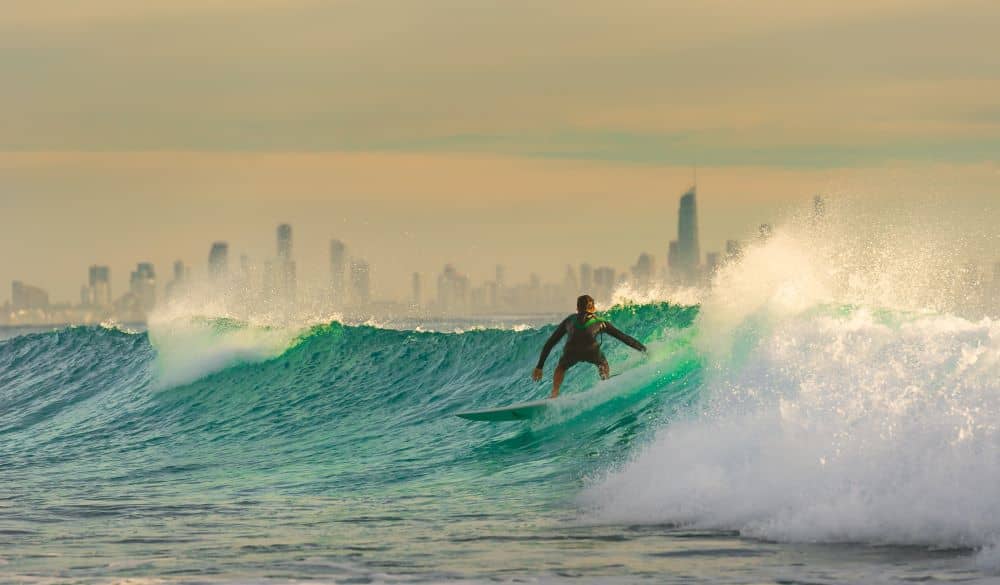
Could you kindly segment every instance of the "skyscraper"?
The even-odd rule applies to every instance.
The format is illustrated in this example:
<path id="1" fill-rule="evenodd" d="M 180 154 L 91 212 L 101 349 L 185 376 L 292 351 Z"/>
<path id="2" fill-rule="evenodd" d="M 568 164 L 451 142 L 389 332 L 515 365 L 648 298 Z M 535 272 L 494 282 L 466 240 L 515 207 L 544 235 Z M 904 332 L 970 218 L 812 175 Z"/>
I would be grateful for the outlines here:
<path id="1" fill-rule="evenodd" d="M 49 297 L 47 292 L 38 287 L 23 284 L 21 281 L 13 281 L 11 302 L 12 308 L 15 312 L 23 310 L 46 310 L 49 306 Z"/>
<path id="2" fill-rule="evenodd" d="M 676 261 L 677 271 L 684 282 L 691 283 L 696 279 L 700 263 L 700 251 L 698 237 L 696 187 L 691 187 L 680 199 L 678 222 L 678 235 L 676 253 Z"/>
<path id="3" fill-rule="evenodd" d="M 651 286 L 654 269 L 654 263 L 653 258 L 650 254 L 643 252 L 639 257 L 636 264 L 632 269 L 633 276 L 637 288 L 641 290 L 646 290 Z"/>
<path id="4" fill-rule="evenodd" d="M 350 267 L 352 291 L 352 295 L 355 303 L 361 306 L 367 305 L 370 301 L 370 268 L 368 263 L 362 259 L 352 259 Z"/>
<path id="5" fill-rule="evenodd" d="M 277 249 L 278 257 L 276 267 L 277 287 L 280 294 L 286 302 L 294 302 L 296 294 L 296 267 L 292 255 L 292 227 L 288 224 L 280 224 L 277 229 Z"/>
<path id="6" fill-rule="evenodd" d="M 220 280 L 226 278 L 228 271 L 228 243 L 221 241 L 217 241 L 212 244 L 209 256 L 208 263 L 209 275 L 212 280 Z"/>
<path id="7" fill-rule="evenodd" d="M 667 262 L 669 273 L 669 278 L 673 281 L 678 281 L 682 280 L 681 270 L 680 268 L 678 256 L 678 242 L 675 240 L 671 240 L 668 245 Z"/>
<path id="8" fill-rule="evenodd" d="M 288 224 L 280 224 L 277 229 L 277 251 L 279 259 L 287 260 L 291 260 L 292 256 L 292 227 Z"/>
<path id="9" fill-rule="evenodd" d="M 411 305 L 414 307 L 419 307 L 422 303 L 421 277 L 418 272 L 413 272 L 411 282 L 412 287 L 411 294 Z"/>
<path id="10" fill-rule="evenodd" d="M 173 266 L 173 279 L 167 283 L 165 290 L 165 295 L 168 300 L 175 298 L 180 295 L 189 277 L 189 270 L 185 265 L 182 260 L 176 260 Z"/>
<path id="11" fill-rule="evenodd" d="M 345 301 L 345 275 L 347 267 L 346 247 L 344 243 L 337 239 L 330 241 L 330 266 L 331 290 L 333 297 L 335 303 L 342 303 Z"/>
<path id="12" fill-rule="evenodd" d="M 110 307 L 112 303 L 112 295 L 110 281 L 110 270 L 108 266 L 93 265 L 89 267 L 88 276 L 88 292 L 87 296 L 90 304 L 100 307 Z"/>
<path id="13" fill-rule="evenodd" d="M 602 301 L 606 301 L 610 300 L 615 286 L 615 279 L 616 275 L 614 269 L 610 267 L 600 267 L 594 270 L 594 296 Z"/>
<path id="14" fill-rule="evenodd" d="M 438 306 L 441 311 L 458 310 L 463 310 L 466 306 L 468 301 L 469 283 L 469 279 L 457 271 L 453 265 L 447 264 L 438 278 Z"/>
<path id="15" fill-rule="evenodd" d="M 143 314 L 147 314 L 152 310 L 156 303 L 156 290 L 155 273 L 153 265 L 147 262 L 137 264 L 137 269 L 130 274 L 130 292 L 133 298 L 136 310 Z"/>

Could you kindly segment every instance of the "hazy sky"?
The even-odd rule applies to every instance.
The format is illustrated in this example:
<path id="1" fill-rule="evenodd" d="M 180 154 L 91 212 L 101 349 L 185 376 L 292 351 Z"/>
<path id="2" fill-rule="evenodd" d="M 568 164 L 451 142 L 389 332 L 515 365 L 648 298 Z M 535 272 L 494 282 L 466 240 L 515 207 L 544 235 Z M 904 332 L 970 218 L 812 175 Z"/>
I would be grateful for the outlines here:
<path id="1" fill-rule="evenodd" d="M 402 294 L 414 269 L 428 279 L 448 260 L 477 280 L 488 277 L 496 261 L 508 264 L 517 279 L 532 269 L 560 280 L 566 262 L 588 261 L 626 268 L 644 250 L 663 262 L 668 241 L 676 236 L 676 204 L 698 163 L 703 249 L 713 250 L 819 193 L 877 199 L 946 199 L 982 221 L 1000 212 L 1000 2 L 950 0 L 617 2 L 260 0 L 53 1 L 9 2 L 0 15 L 0 301 L 9 298 L 9 280 L 19 279 L 48 288 L 55 299 L 74 299 L 91 263 L 111 264 L 116 296 L 137 261 L 152 260 L 163 277 L 178 257 L 202 273 L 212 240 L 229 240 L 232 253 L 263 259 L 273 254 L 275 224 L 292 222 L 301 272 L 323 274 L 329 238 L 345 239 L 353 253 L 372 262 L 377 296 Z"/>

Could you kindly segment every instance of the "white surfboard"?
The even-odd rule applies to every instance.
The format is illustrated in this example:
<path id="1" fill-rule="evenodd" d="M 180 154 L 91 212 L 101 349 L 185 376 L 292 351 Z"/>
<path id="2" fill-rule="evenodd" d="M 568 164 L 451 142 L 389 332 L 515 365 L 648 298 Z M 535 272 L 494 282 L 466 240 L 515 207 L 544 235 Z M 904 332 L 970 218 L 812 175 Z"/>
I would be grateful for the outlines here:
<path id="1" fill-rule="evenodd" d="M 486 409 L 458 412 L 456 416 L 470 420 L 485 421 L 515 421 L 532 419 L 543 415 L 553 401 L 548 399 L 534 401 Z"/>

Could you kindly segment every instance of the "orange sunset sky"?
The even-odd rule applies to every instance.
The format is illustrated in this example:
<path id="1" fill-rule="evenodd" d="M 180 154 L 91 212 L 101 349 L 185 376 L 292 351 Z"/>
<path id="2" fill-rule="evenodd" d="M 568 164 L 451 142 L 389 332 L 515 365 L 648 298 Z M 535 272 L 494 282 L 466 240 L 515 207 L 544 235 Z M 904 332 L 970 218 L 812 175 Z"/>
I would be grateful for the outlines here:
<path id="1" fill-rule="evenodd" d="M 211 241 L 227 240 L 233 253 L 262 260 L 274 254 L 274 227 L 291 222 L 301 275 L 324 279 L 328 240 L 338 238 L 372 264 L 376 297 L 404 296 L 413 270 L 431 277 L 449 261 L 478 281 L 489 277 L 498 262 L 518 281 L 532 271 L 559 282 L 567 263 L 591 262 L 625 269 L 645 250 L 664 263 L 667 241 L 676 237 L 676 207 L 697 163 L 703 251 L 721 250 L 725 239 L 747 237 L 761 221 L 776 222 L 820 194 L 890 214 L 909 207 L 934 213 L 944 204 L 978 241 L 971 249 L 975 262 L 1000 260 L 1000 34 L 1000 2 L 880 0 L 838 2 L 740 1 L 661 2 L 519 1 L 183 0 L 62 2 L 16 2 L 0 13 L 0 247 L 0 302 L 10 298 L 9 282 L 16 279 L 48 289 L 54 300 L 74 300 L 90 263 L 110 264 L 116 296 L 125 290 L 128 272 L 138 261 L 153 261 L 163 281 L 176 258 L 203 274 Z"/>

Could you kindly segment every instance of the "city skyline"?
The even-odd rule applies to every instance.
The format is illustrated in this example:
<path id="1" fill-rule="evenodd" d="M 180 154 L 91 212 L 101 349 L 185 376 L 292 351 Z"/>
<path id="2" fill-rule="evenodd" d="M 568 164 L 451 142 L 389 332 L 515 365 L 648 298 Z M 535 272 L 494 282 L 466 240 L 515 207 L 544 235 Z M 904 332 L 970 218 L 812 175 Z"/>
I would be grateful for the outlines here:
<path id="1" fill-rule="evenodd" d="M 530 273 L 526 284 L 507 282 L 507 267 L 497 263 L 494 268 L 494 279 L 477 285 L 450 263 L 444 265 L 433 294 L 424 295 L 421 272 L 412 272 L 410 298 L 372 297 L 371 266 L 365 259 L 349 255 L 349 247 L 339 239 L 329 241 L 329 273 L 326 285 L 316 286 L 316 276 L 312 274 L 310 296 L 324 298 L 326 306 L 368 311 L 372 303 L 440 313 L 523 311 L 532 312 L 562 306 L 564 296 L 588 291 L 606 303 L 618 287 L 626 284 L 643 291 L 659 283 L 671 282 L 680 286 L 702 286 L 717 263 L 718 253 L 708 253 L 704 267 L 700 258 L 696 206 L 697 184 L 680 197 L 677 225 L 682 259 L 674 258 L 676 241 L 672 241 L 666 264 L 658 265 L 653 255 L 642 251 L 635 266 L 621 271 L 613 266 L 594 266 L 582 260 L 578 267 L 568 263 L 562 282 L 545 281 L 535 272 Z M 130 274 L 128 291 L 116 298 L 112 292 L 109 265 L 90 265 L 88 281 L 80 288 L 79 304 L 50 302 L 47 290 L 13 281 L 11 302 L 5 304 L 12 322 L 53 321 L 95 322 L 110 319 L 138 322 L 146 320 L 155 308 L 181 299 L 199 283 L 183 259 L 174 260 L 172 280 L 159 283 L 152 262 L 139 262 Z M 276 227 L 276 255 L 256 263 L 241 253 L 239 269 L 229 270 L 229 242 L 216 240 L 210 244 L 203 283 L 212 286 L 209 294 L 228 295 L 238 289 L 247 302 L 256 297 L 273 306 L 292 308 L 299 304 L 293 227 L 285 222 Z M 731 256 L 739 249 L 730 240 L 726 244 Z"/>
<path id="2" fill-rule="evenodd" d="M 428 280 L 435 288 L 425 290 L 425 273 L 411 272 L 409 297 L 373 293 L 371 263 L 355 254 L 348 243 L 336 238 L 329 240 L 327 275 L 303 274 L 297 271 L 295 230 L 289 222 L 276 225 L 274 255 L 254 260 L 241 252 L 239 266 L 229 269 L 229 242 L 217 240 L 210 244 L 203 278 L 194 275 L 183 259 L 174 260 L 171 280 L 158 279 L 152 262 L 138 262 L 129 275 L 128 289 L 119 298 L 113 295 L 109 265 L 90 265 L 86 282 L 80 288 L 79 304 L 51 301 L 47 290 L 19 280 L 11 282 L 11 301 L 4 303 L 3 322 L 10 324 L 53 323 L 91 323 L 107 321 L 145 322 L 155 309 L 178 301 L 189 302 L 195 290 L 203 302 L 214 297 L 227 298 L 238 295 L 239 302 L 291 314 L 306 304 L 362 315 L 412 313 L 427 315 L 534 313 L 562 310 L 567 298 L 589 292 L 602 303 L 610 302 L 621 287 L 641 295 L 665 286 L 707 288 L 716 269 L 724 262 L 740 258 L 746 244 L 770 239 L 775 231 L 771 222 L 760 223 L 751 239 L 726 239 L 724 249 L 701 251 L 697 183 L 678 197 L 676 214 L 677 238 L 669 241 L 663 259 L 643 250 L 632 266 L 596 265 L 585 258 L 566 264 L 562 280 L 531 271 L 524 282 L 512 282 L 506 264 L 493 264 L 493 278 L 474 280 L 450 262 Z M 990 311 L 994 303 L 1000 309 L 1000 260 L 994 260 L 991 268 L 967 261 L 951 276 L 962 279 L 968 309 Z M 807 217 L 814 230 L 828 224 L 826 197 L 814 194 Z"/>
<path id="3" fill-rule="evenodd" d="M 217 239 L 211 241 L 207 262 L 202 262 L 198 257 L 184 256 L 165 260 L 163 255 L 156 261 L 145 260 L 151 254 L 140 254 L 123 264 L 112 264 L 105 261 L 93 260 L 91 266 L 111 267 L 109 285 L 116 291 L 127 290 L 130 285 L 129 271 L 139 262 L 148 262 L 162 267 L 177 261 L 182 261 L 192 268 L 192 277 L 214 279 L 225 275 L 238 268 L 240 256 L 262 262 L 268 259 L 267 248 L 275 244 L 268 244 L 266 238 L 244 238 L 242 242 Z M 514 277 L 526 279 L 532 272 L 546 272 L 528 264 L 527 267 L 499 256 L 494 259 L 486 259 L 482 262 L 456 262 L 453 258 L 460 257 L 461 253 L 430 260 L 425 259 L 420 271 L 428 275 L 436 268 L 446 263 L 462 265 L 463 270 L 472 273 L 478 278 L 485 278 L 491 269 L 477 272 L 476 266 L 502 263 L 512 268 Z M 41 278 L 30 279 L 17 274 L 15 279 L 38 284 L 52 295 L 55 302 L 75 302 L 78 284 L 51 286 L 50 273 Z M 306 272 L 310 281 L 322 280 L 317 274 L 321 263 L 316 261 L 315 246 L 303 247 L 306 257 L 312 256 Z M 619 254 L 610 261 L 605 254 L 603 264 L 615 264 L 621 267 L 632 263 L 639 251 L 627 250 L 624 255 Z M 403 298 L 411 287 L 388 286 L 382 281 L 377 288 L 390 297 Z M 659 260 L 660 264 L 666 265 L 665 247 L 654 241 L 647 247 Z M 557 272 L 568 262 L 576 262 L 575 256 L 564 259 L 559 258 L 552 261 L 549 268 Z M 284 262 L 283 257 L 291 258 L 290 243 L 285 244 L 289 249 L 283 254 L 280 232 L 278 250 L 275 260 Z M 601 258 L 600 248 L 607 242 L 598 237 L 591 256 Z M 665 207 L 671 207 L 671 202 L 677 197 L 664 194 Z M 129 252 L 142 247 L 144 242 L 138 241 L 129 247 Z M 280 230 L 289 223 L 276 223 L 272 228 Z M 337 243 L 344 245 L 337 237 L 331 237 L 330 245 Z M 560 280 L 561 274 L 549 275 L 549 280 Z M 3 292 L 0 296 L 0 303 L 10 299 Z M 748 225 L 745 234 L 753 234 L 754 228 Z M 295 271 L 294 259 L 288 269 Z M 301 238 L 302 232 L 296 229 L 297 236 Z M 395 275 L 396 280 L 401 280 L 400 273 Z M 721 240 L 716 248 L 721 249 Z M 672 223 L 668 219 L 664 225 Z M 311 240 L 316 241 L 316 233 Z M 676 209 L 676 200 L 672 206 Z"/>
<path id="4" fill-rule="evenodd" d="M 560 202 L 555 210 L 536 213 L 532 210 L 546 209 L 547 202 L 504 209 L 476 208 L 469 222 L 448 222 L 408 204 L 384 205 L 394 216 L 384 224 L 332 214 L 328 222 L 325 213 L 273 213 L 279 218 L 296 225 L 301 250 L 296 260 L 305 274 L 325 273 L 328 243 L 332 236 L 351 241 L 376 269 L 372 276 L 376 290 L 398 297 L 407 297 L 414 268 L 427 275 L 449 261 L 462 266 L 474 278 L 487 280 L 493 263 L 509 265 L 518 279 L 534 272 L 562 271 L 562 266 L 585 254 L 595 263 L 621 266 L 632 265 L 639 250 L 648 250 L 664 262 L 666 251 L 660 242 L 677 237 L 676 194 L 690 178 L 691 168 L 672 175 L 674 187 L 658 185 L 657 198 L 642 204 L 643 214 L 616 213 L 622 204 L 588 202 L 574 213 L 568 203 Z M 76 243 L 72 234 L 32 232 L 27 240 L 7 245 L 16 251 L 0 267 L 0 282 L 25 281 L 48 290 L 55 301 L 73 301 L 78 298 L 81 266 L 99 264 L 112 266 L 112 287 L 119 291 L 128 287 L 128 273 L 140 259 L 165 268 L 180 257 L 192 266 L 195 276 L 202 277 L 206 268 L 201 260 L 206 243 L 223 238 L 241 251 L 230 254 L 229 266 L 236 266 L 242 253 L 257 260 L 274 254 L 274 243 L 260 234 L 272 231 L 279 222 L 257 214 L 248 215 L 237 205 L 231 219 L 219 223 L 220 215 L 196 216 L 183 239 L 162 228 L 148 231 L 148 224 L 121 224 Z M 758 226 L 806 205 L 817 190 L 800 192 L 792 204 L 764 200 L 751 205 L 739 200 L 732 203 L 718 193 L 720 182 L 702 168 L 700 181 L 701 239 L 704 249 L 724 252 L 726 240 L 754 235 Z M 843 197 L 853 205 L 914 215 L 924 207 L 927 216 L 962 225 L 970 239 L 983 247 L 972 250 L 971 259 L 982 264 L 990 264 L 999 245 L 989 239 L 991 214 L 1000 201 L 981 204 L 972 199 L 952 198 L 947 207 L 931 202 L 933 197 Z M 603 225 L 615 232 L 614 237 L 596 236 L 585 226 Z M 498 226 L 508 226 L 502 234 L 483 233 Z M 11 299 L 5 286 L 0 295 L 0 304 Z M 128 247 L 115 244 L 115 237 L 131 242 Z M 523 229 L 514 227 L 519 221 L 527 221 Z M 568 214 L 577 221 L 561 222 Z M 451 231 L 453 241 L 442 237 Z M 134 250 L 149 250 L 137 256 Z"/>

